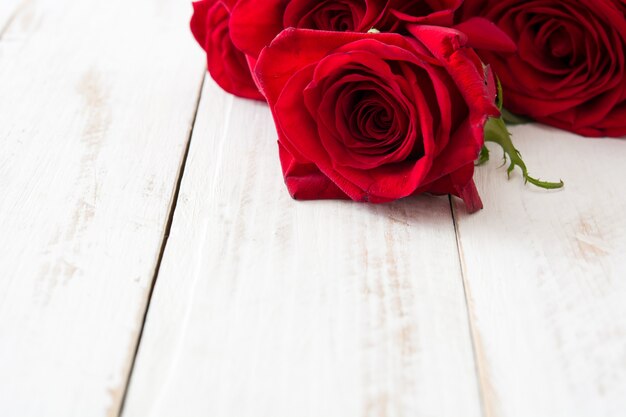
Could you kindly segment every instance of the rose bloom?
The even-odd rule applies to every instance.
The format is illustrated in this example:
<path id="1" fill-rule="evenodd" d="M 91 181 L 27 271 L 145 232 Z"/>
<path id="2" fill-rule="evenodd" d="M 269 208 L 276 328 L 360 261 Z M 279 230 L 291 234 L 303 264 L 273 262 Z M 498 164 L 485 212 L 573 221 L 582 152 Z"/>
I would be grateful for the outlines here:
<path id="1" fill-rule="evenodd" d="M 462 0 L 388 0 L 387 12 L 377 24 L 381 31 L 390 32 L 403 32 L 405 23 L 436 25 L 439 26 L 452 26 L 454 21 L 454 14 L 464 1 Z"/>
<path id="2" fill-rule="evenodd" d="M 278 132 L 280 154 L 286 185 L 295 199 L 351 199 L 365 202 L 382 203 L 421 193 L 452 194 L 463 198 L 469 211 L 479 210 L 482 205 L 473 181 L 474 163 L 484 143 L 484 125 L 488 117 L 499 113 L 494 103 L 496 95 L 493 78 L 472 50 L 464 46 L 465 35 L 452 29 L 428 26 L 409 27 L 414 38 L 393 34 L 373 34 L 326 32 L 298 29 L 286 29 L 261 54 L 255 69 L 257 78 L 271 108 Z"/>
<path id="3" fill-rule="evenodd" d="M 496 53 L 484 52 L 481 56 L 493 66 L 504 87 L 505 106 L 514 113 L 527 116 L 541 122 L 587 136 L 626 136 L 626 88 L 625 69 L 626 33 L 625 0 L 466 0 L 463 7 L 463 16 L 483 16 L 494 22 L 518 44 L 518 54 L 504 56 Z"/>
<path id="4" fill-rule="evenodd" d="M 492 23 L 483 18 L 474 17 L 455 23 L 455 13 L 464 0 L 238 0 L 233 8 L 230 23 L 230 30 L 233 41 L 238 48 L 250 57 L 257 58 L 262 49 L 269 44 L 285 28 L 296 28 L 346 32 L 368 32 L 371 28 L 383 32 L 393 32 L 408 34 L 407 24 L 423 24 L 448 27 L 454 26 L 466 34 L 470 47 L 486 48 L 503 52 L 515 52 L 515 46 L 507 36 Z"/>
<path id="5" fill-rule="evenodd" d="M 251 71 L 261 50 L 271 42 L 284 28 L 291 27 L 321 30 L 367 32 L 373 28 L 381 31 L 408 34 L 407 24 L 424 24 L 453 27 L 464 32 L 468 37 L 468 44 L 473 47 L 504 52 L 515 52 L 515 46 L 509 38 L 492 23 L 480 17 L 474 17 L 455 23 L 455 14 L 464 0 L 266 0 L 201 0 L 194 3 L 194 12 L 191 22 L 191 29 L 196 39 L 206 52 L 208 70 L 212 77 L 225 90 L 241 97 L 264 100 L 254 83 Z"/>
<path id="6" fill-rule="evenodd" d="M 373 28 L 374 23 L 379 20 L 385 10 L 386 0 L 238 0 L 234 8 L 230 25 L 234 42 L 240 50 L 252 57 L 256 58 L 264 47 L 270 44 L 273 39 L 284 29 L 289 27 L 330 31 L 366 32 Z"/>
<path id="7" fill-rule="evenodd" d="M 229 28 L 230 13 L 228 9 L 234 5 L 234 1 L 205 0 L 193 3 L 194 11 L 190 24 L 191 30 L 196 40 L 206 52 L 208 70 L 212 77 L 224 90 L 241 97 L 255 99 L 264 100 L 253 80 L 246 56 L 235 47 L 231 40 Z"/>

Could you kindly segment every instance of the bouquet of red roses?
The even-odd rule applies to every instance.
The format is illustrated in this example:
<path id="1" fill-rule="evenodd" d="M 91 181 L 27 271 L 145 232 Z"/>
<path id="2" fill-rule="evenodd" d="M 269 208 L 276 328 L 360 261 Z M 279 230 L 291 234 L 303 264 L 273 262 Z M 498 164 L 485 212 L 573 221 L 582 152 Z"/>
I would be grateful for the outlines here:
<path id="1" fill-rule="evenodd" d="M 209 73 L 223 89 L 240 97 L 268 101 L 277 128 L 280 159 L 287 188 L 295 199 L 349 199 L 378 204 L 421 193 L 450 194 L 462 198 L 471 213 L 483 207 L 473 180 L 475 166 L 489 158 L 485 140 L 501 144 L 510 161 L 509 172 L 519 166 L 526 181 L 544 188 L 562 188 L 563 183 L 542 182 L 530 176 L 508 133 L 505 121 L 520 122 L 520 115 L 585 135 L 626 135 L 626 84 L 624 80 L 626 25 L 624 0 L 536 0 L 532 2 L 517 0 L 202 0 L 195 3 L 190 29 L 206 52 Z"/>

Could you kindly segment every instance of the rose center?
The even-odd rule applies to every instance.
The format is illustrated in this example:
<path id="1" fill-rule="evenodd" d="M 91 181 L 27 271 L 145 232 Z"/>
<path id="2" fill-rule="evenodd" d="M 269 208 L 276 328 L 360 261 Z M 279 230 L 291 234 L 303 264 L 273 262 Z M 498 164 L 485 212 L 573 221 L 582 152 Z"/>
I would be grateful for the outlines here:
<path id="1" fill-rule="evenodd" d="M 550 48 L 552 55 L 559 58 L 565 57 L 571 54 L 573 50 L 573 47 L 568 35 L 563 31 L 565 30 L 560 29 L 553 34 L 549 40 Z"/>
<path id="2" fill-rule="evenodd" d="M 321 30 L 342 31 L 356 31 L 365 13 L 365 6 L 364 2 L 354 1 L 336 2 L 338 1 L 313 1 L 303 0 L 301 1 L 293 1 L 288 4 L 284 17 L 284 26 Z"/>
<path id="3" fill-rule="evenodd" d="M 423 0 L 417 0 L 415 1 L 410 1 L 399 7 L 397 9 L 399 12 L 413 16 L 427 16 L 435 11 L 434 10 L 429 3 Z"/>
<path id="4" fill-rule="evenodd" d="M 397 112 L 391 97 L 387 97 L 376 91 L 360 91 L 353 95 L 353 105 L 354 110 L 350 115 L 349 125 L 354 141 L 345 144 L 357 153 L 365 152 L 367 154 L 383 154 L 397 149 L 406 133 L 402 131 L 405 124 L 402 115 Z"/>
<path id="5" fill-rule="evenodd" d="M 586 59 L 585 36 L 583 30 L 578 22 L 574 22 L 567 19 L 555 19 L 549 14 L 534 14 L 530 19 L 531 23 L 531 29 L 534 34 L 534 41 L 537 51 L 537 55 L 541 56 L 543 61 L 552 62 L 560 68 L 567 68 L 585 61 Z"/>
<path id="6" fill-rule="evenodd" d="M 328 8 L 317 14 L 314 19 L 316 28 L 321 29 L 340 31 L 351 31 L 355 30 L 355 23 L 352 15 L 349 10 L 338 8 Z"/>

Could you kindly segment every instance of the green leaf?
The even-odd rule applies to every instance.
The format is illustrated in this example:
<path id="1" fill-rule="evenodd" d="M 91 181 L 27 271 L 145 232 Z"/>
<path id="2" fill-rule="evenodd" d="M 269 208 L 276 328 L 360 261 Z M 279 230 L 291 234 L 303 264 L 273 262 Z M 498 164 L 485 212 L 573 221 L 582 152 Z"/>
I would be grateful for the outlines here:
<path id="1" fill-rule="evenodd" d="M 521 168 L 525 182 L 529 182 L 538 187 L 545 189 L 561 189 L 564 185 L 564 181 L 554 182 L 549 182 L 540 180 L 529 175 L 527 167 L 523 160 L 519 151 L 514 147 L 510 133 L 507 128 L 503 118 L 490 118 L 485 126 L 485 141 L 496 143 L 501 146 L 504 152 L 505 164 L 508 156 L 510 163 L 506 174 L 510 176 L 511 172 L 517 167 Z M 498 89 L 501 98 L 501 87 L 499 84 Z M 482 150 L 480 160 L 482 160 Z"/>
<path id="2" fill-rule="evenodd" d="M 485 164 L 489 161 L 490 157 L 490 153 L 488 148 L 487 147 L 483 145 L 482 149 L 481 149 L 479 157 L 475 164 L 477 166 L 481 166 Z"/>
<path id="3" fill-rule="evenodd" d="M 517 125 L 526 124 L 532 122 L 532 119 L 522 116 L 517 115 L 512 113 L 503 107 L 501 110 L 502 117 L 505 122 L 509 125 Z"/>

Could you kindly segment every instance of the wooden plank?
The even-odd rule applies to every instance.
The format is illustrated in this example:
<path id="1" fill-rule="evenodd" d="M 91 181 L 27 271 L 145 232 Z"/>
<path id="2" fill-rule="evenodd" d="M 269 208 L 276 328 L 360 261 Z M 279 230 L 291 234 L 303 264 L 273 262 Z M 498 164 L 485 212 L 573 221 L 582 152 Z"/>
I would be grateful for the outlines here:
<path id="1" fill-rule="evenodd" d="M 478 186 L 484 196 L 487 209 L 477 215 L 467 216 L 457 207 L 459 235 L 473 330 L 486 407 L 486 416 L 622 416 L 626 407 L 626 233 L 626 188 L 625 141 L 584 139 L 548 128 L 533 125 L 514 128 L 515 139 L 534 172 L 552 179 L 564 178 L 567 188 L 560 192 L 545 192 L 522 185 L 518 177 L 507 183 L 504 171 L 494 172 L 499 161 L 479 171 Z"/>
<path id="2" fill-rule="evenodd" d="M 479 416 L 479 397 L 454 230 L 447 198 L 424 197 L 384 206 L 363 205 L 349 202 L 293 202 L 284 187 L 278 162 L 275 132 L 267 106 L 227 96 L 209 81 L 203 95 L 174 221 L 150 308 L 123 416 L 285 416 Z"/>
<path id="3" fill-rule="evenodd" d="M 42 0 L 28 3 L 14 19 L 0 46 L 0 416 L 116 416 L 132 361 L 143 316 L 197 102 L 204 70 L 202 59 L 186 28 L 191 6 L 175 0 L 107 0 Z"/>

